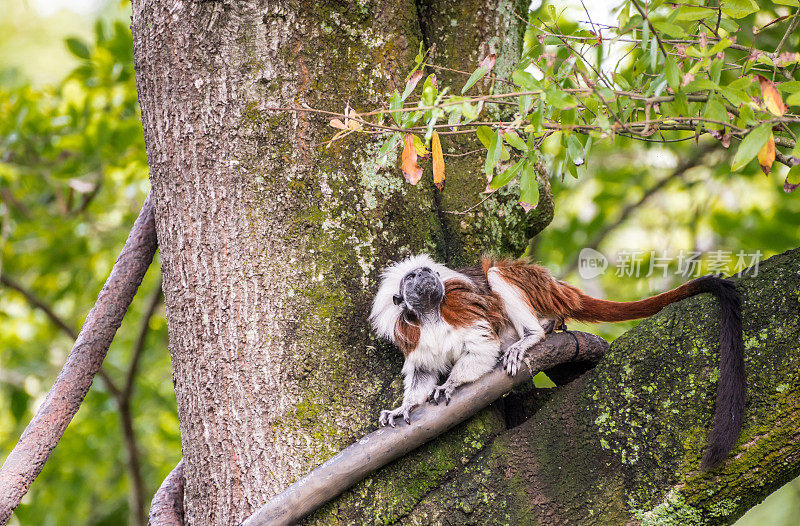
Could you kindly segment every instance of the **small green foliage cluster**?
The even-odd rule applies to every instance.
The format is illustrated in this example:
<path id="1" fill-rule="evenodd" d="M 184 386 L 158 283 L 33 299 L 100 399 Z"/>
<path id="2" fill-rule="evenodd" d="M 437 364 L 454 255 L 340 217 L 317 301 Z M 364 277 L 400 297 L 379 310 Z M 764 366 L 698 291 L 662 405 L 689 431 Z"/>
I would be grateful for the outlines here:
<path id="1" fill-rule="evenodd" d="M 708 134 L 724 148 L 736 148 L 729 171 L 740 171 L 755 159 L 767 175 L 776 164 L 788 167 L 783 190 L 790 192 L 800 184 L 800 113 L 800 83 L 798 79 L 800 7 L 797 0 L 781 0 L 761 7 L 753 0 L 679 2 L 628 0 L 617 9 L 617 25 L 569 22 L 551 3 L 532 13 L 525 27 L 523 50 L 509 78 L 491 75 L 496 56 L 488 55 L 462 86 L 440 86 L 433 72 L 422 83 L 421 93 L 415 97 L 424 70 L 438 68 L 421 48 L 403 91 L 393 93 L 386 108 L 360 114 L 350 111 L 350 126 L 343 126 L 337 138 L 352 131 L 388 135 L 379 154 L 379 162 L 385 162 L 386 154 L 401 144 L 403 135 L 413 135 L 417 154 L 423 155 L 434 133 L 442 136 L 475 133 L 485 150 L 484 167 L 490 192 L 518 179 L 521 189 L 521 202 L 536 204 L 535 165 L 544 154 L 555 174 L 581 176 L 597 142 L 611 143 L 620 138 L 666 144 L 698 140 Z M 478 86 L 486 89 L 479 95 L 469 95 Z M 376 123 L 366 120 L 377 115 Z"/>
<path id="2" fill-rule="evenodd" d="M 53 382 L 71 348 L 72 338 L 95 301 L 149 190 L 146 155 L 134 77 L 132 40 L 129 28 L 123 22 L 96 24 L 92 43 L 70 37 L 65 43 L 78 65 L 54 87 L 36 88 L 22 82 L 0 81 L 0 276 L 0 350 L 0 459 L 6 458 Z M 103 378 L 98 377 L 74 420 L 14 517 L 21 524 L 124 524 L 133 516 L 134 484 L 129 459 L 131 450 L 120 422 L 121 395 Z M 103 366 L 104 374 L 119 389 L 125 384 L 144 320 L 150 319 L 142 353 L 134 379 L 127 404 L 133 415 L 133 437 L 138 444 L 138 469 L 142 477 L 145 505 L 181 452 L 172 383 L 163 310 L 147 318 L 147 303 L 160 283 L 157 267 L 149 272 L 114 341 Z M 45 312 L 45 308 L 64 323 L 60 328 Z"/>

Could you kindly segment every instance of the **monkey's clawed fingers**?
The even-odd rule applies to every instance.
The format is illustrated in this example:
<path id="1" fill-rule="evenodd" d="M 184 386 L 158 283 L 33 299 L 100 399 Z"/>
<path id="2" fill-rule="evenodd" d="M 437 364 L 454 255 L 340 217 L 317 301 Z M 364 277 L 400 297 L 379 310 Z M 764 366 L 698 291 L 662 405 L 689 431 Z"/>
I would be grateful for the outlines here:
<path id="1" fill-rule="evenodd" d="M 515 376 L 519 370 L 522 363 L 523 363 L 525 356 L 525 352 L 522 348 L 515 345 L 513 345 L 507 349 L 503 356 L 503 367 L 508 375 Z"/>
<path id="2" fill-rule="evenodd" d="M 437 405 L 440 401 L 444 400 L 446 405 L 448 405 L 452 397 L 452 395 L 455 389 L 449 384 L 446 381 L 443 385 L 437 386 L 429 396 L 429 401 Z"/>
<path id="3" fill-rule="evenodd" d="M 386 426 L 387 424 L 394 428 L 396 426 L 395 419 L 402 416 L 406 423 L 410 425 L 410 413 L 414 406 L 407 405 L 403 405 L 393 410 L 382 410 L 379 420 L 380 427 Z"/>

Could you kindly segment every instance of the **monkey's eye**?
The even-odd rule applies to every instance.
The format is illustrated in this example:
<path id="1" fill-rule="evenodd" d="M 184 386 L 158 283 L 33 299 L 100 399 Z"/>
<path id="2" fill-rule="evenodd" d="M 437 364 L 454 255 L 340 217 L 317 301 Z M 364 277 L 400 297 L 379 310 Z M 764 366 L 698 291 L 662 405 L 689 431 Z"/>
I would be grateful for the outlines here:
<path id="1" fill-rule="evenodd" d="M 396 294 L 393 297 L 393 301 L 394 305 L 400 305 L 403 301 L 402 295 Z"/>

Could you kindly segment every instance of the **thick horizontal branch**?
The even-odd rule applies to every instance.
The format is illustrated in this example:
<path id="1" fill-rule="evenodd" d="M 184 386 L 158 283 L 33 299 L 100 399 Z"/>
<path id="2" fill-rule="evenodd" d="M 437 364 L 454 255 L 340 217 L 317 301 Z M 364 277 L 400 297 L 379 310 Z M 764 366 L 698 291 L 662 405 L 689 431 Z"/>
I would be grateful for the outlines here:
<path id="1" fill-rule="evenodd" d="M 151 262 L 157 246 L 152 203 L 148 196 L 125 244 L 101 292 L 95 305 L 89 313 L 63 368 L 39 409 L 23 433 L 20 439 L 0 469 L 0 524 L 5 524 L 39 473 L 84 399 L 145 273 Z"/>
<path id="2" fill-rule="evenodd" d="M 597 364 L 610 345 L 598 336 L 581 332 L 561 333 L 551 335 L 531 351 L 528 369 L 523 368 L 517 376 L 510 377 L 499 367 L 477 381 L 459 388 L 448 405 L 425 405 L 412 412 L 412 423 L 408 425 L 402 422 L 395 428 L 382 428 L 366 436 L 333 457 L 278 495 L 243 522 L 243 526 L 280 525 L 292 524 L 343 492 L 372 472 L 418 447 L 462 422 L 510 391 L 515 386 L 531 380 L 531 372 L 544 371 L 559 365 L 574 362 Z"/>
<path id="3" fill-rule="evenodd" d="M 182 458 L 164 480 L 152 499 L 149 517 L 149 526 L 183 526 L 184 522 L 184 514 L 183 497 L 185 481 L 184 474 L 184 461 Z"/>

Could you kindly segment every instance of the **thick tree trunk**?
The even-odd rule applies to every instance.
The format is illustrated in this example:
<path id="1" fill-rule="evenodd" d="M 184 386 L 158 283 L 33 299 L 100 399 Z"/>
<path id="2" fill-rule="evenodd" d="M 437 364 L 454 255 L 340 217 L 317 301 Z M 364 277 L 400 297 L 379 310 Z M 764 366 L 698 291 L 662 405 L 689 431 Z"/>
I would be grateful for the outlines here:
<path id="1" fill-rule="evenodd" d="M 325 149 L 317 147 L 332 134 L 326 119 L 304 113 L 270 112 L 269 108 L 303 105 L 341 111 L 348 102 L 358 110 L 368 109 L 402 86 L 422 36 L 437 44 L 436 63 L 473 69 L 488 47 L 512 57 L 520 42 L 520 21 L 526 2 L 428 2 L 393 1 L 297 2 L 134 0 L 132 25 L 137 73 L 163 271 L 163 282 L 184 458 L 186 523 L 191 524 L 236 524 L 272 496 L 375 425 L 378 409 L 394 406 L 400 393 L 399 358 L 389 346 L 376 344 L 368 334 L 367 312 L 380 267 L 407 252 L 427 249 L 451 264 L 475 258 L 483 250 L 502 247 L 519 253 L 526 243 L 523 234 L 506 235 L 525 218 L 518 209 L 496 214 L 489 203 L 479 221 L 444 220 L 444 206 L 428 178 L 416 188 L 406 185 L 396 169 L 379 170 L 374 163 L 378 142 L 348 138 Z M 470 170 L 453 167 L 444 201 L 454 209 L 469 206 L 484 183 L 475 166 Z"/>
<path id="2" fill-rule="evenodd" d="M 768 494 L 800 474 L 800 280 L 800 248 L 763 262 L 757 277 L 738 280 L 744 299 L 743 311 L 748 392 L 745 425 L 737 447 L 724 466 L 710 473 L 698 470 L 712 416 L 718 367 L 718 307 L 711 295 L 702 295 L 670 306 L 613 342 L 611 350 L 595 369 L 553 394 L 531 393 L 528 421 L 507 431 L 508 419 L 495 407 L 369 477 L 305 521 L 309 524 L 436 524 L 459 525 L 516 524 L 730 524 Z"/>

